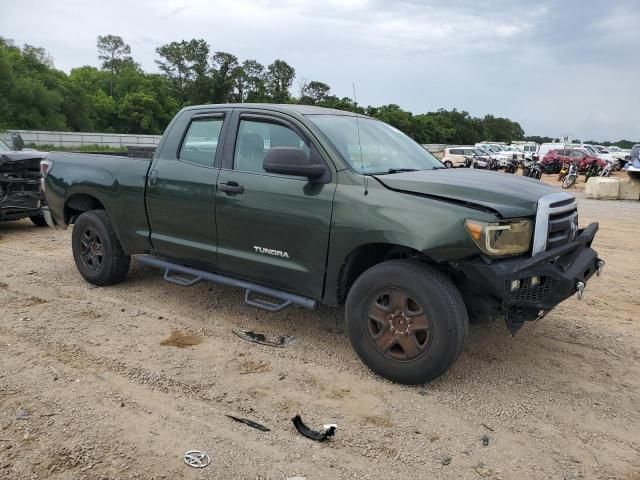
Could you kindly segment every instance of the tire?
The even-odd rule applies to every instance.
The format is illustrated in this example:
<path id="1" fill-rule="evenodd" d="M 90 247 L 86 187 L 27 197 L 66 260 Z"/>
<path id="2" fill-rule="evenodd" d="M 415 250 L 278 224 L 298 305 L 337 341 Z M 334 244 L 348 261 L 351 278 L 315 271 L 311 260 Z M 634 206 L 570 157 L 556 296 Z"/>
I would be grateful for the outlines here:
<path id="1" fill-rule="evenodd" d="M 366 366 L 384 378 L 403 384 L 423 384 L 439 377 L 454 363 L 461 354 L 469 326 L 467 310 L 461 294 L 450 280 L 435 269 L 415 261 L 403 260 L 392 260 L 371 267 L 356 280 L 349 292 L 345 306 L 347 332 L 353 348 Z M 399 302 L 391 298 L 399 299 L 404 294 L 405 298 Z M 372 316 L 382 317 L 380 322 Z M 402 304 L 402 314 L 397 307 Z"/>
<path id="2" fill-rule="evenodd" d="M 452 162 L 448 160 L 446 161 L 444 161 L 443 164 L 448 168 L 453 168 L 454 166 Z"/>
<path id="3" fill-rule="evenodd" d="M 47 227 L 48 225 L 43 215 L 35 215 L 35 216 L 28 217 L 34 225 L 38 227 Z"/>
<path id="4" fill-rule="evenodd" d="M 563 181 L 562 183 L 562 187 L 563 189 L 567 189 L 574 185 L 576 181 L 576 176 L 574 175 L 567 175 Z"/>
<path id="5" fill-rule="evenodd" d="M 131 258 L 124 253 L 111 221 L 107 214 L 104 210 L 93 210 L 81 214 L 76 221 L 72 233 L 72 247 L 74 259 L 78 270 L 86 281 L 92 284 L 100 286 L 112 285 L 121 281 L 125 278 L 128 272 Z"/>

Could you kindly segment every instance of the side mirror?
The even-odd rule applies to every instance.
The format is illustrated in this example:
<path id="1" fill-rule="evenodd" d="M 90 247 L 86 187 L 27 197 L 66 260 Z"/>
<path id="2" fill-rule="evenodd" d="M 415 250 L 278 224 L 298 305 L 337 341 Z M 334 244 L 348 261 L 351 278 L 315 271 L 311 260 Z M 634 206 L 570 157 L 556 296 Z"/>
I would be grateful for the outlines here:
<path id="1" fill-rule="evenodd" d="M 310 164 L 309 157 L 302 149 L 293 147 L 273 147 L 268 150 L 263 162 L 263 168 L 266 172 L 271 173 L 305 177 L 311 179 L 317 179 L 323 176 L 326 170 L 326 166 L 321 164 Z"/>

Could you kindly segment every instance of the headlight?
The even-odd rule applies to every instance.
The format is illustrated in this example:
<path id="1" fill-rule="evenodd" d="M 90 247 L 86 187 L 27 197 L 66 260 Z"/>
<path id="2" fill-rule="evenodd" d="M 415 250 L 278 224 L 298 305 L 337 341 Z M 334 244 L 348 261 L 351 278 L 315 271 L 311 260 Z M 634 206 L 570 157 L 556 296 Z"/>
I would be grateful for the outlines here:
<path id="1" fill-rule="evenodd" d="M 532 236 L 533 224 L 532 220 L 522 219 L 511 220 L 497 223 L 491 223 L 468 219 L 465 222 L 465 227 L 474 242 L 480 250 L 490 256 L 501 256 L 514 255 L 524 253 L 529 250 Z"/>

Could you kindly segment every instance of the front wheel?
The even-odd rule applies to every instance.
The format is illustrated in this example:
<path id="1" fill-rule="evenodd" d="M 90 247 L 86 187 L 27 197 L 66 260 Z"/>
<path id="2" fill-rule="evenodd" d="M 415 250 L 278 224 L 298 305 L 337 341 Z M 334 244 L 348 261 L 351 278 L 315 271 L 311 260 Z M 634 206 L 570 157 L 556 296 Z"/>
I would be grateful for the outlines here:
<path id="1" fill-rule="evenodd" d="M 377 265 L 367 270 L 356 280 L 348 295 L 346 305 L 346 324 L 349 337 L 353 347 L 360 358 L 374 372 L 392 381 L 405 384 L 421 384 L 439 377 L 455 362 L 461 353 L 468 330 L 468 316 L 464 302 L 458 290 L 449 279 L 435 269 L 418 262 L 403 260 L 392 260 Z"/>
<path id="2" fill-rule="evenodd" d="M 576 181 L 576 176 L 572 174 L 573 175 L 567 175 L 563 181 L 562 183 L 562 187 L 563 189 L 567 189 L 574 185 Z"/>
<path id="3" fill-rule="evenodd" d="M 72 247 L 75 263 L 82 276 L 91 284 L 102 286 L 118 283 L 124 279 L 129 269 L 130 263 L 130 256 L 125 255 L 110 219 L 105 210 L 93 210 L 81 214 L 75 223 L 72 234 Z"/>

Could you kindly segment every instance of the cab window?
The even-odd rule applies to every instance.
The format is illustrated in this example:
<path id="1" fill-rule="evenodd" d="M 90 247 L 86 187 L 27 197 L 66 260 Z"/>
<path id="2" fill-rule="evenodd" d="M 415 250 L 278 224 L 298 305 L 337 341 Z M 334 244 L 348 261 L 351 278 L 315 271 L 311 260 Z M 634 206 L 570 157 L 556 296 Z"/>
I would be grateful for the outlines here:
<path id="1" fill-rule="evenodd" d="M 215 118 L 210 118 L 194 119 L 189 126 L 179 153 L 179 159 L 188 162 L 204 166 L 213 167 L 220 133 L 224 120 L 221 116 Z"/>
<path id="2" fill-rule="evenodd" d="M 241 119 L 239 127 L 234 156 L 234 170 L 263 173 L 263 160 L 269 149 L 275 147 L 291 147 L 300 148 L 309 158 L 309 147 L 303 139 L 292 129 L 283 125 L 266 121 Z"/>

